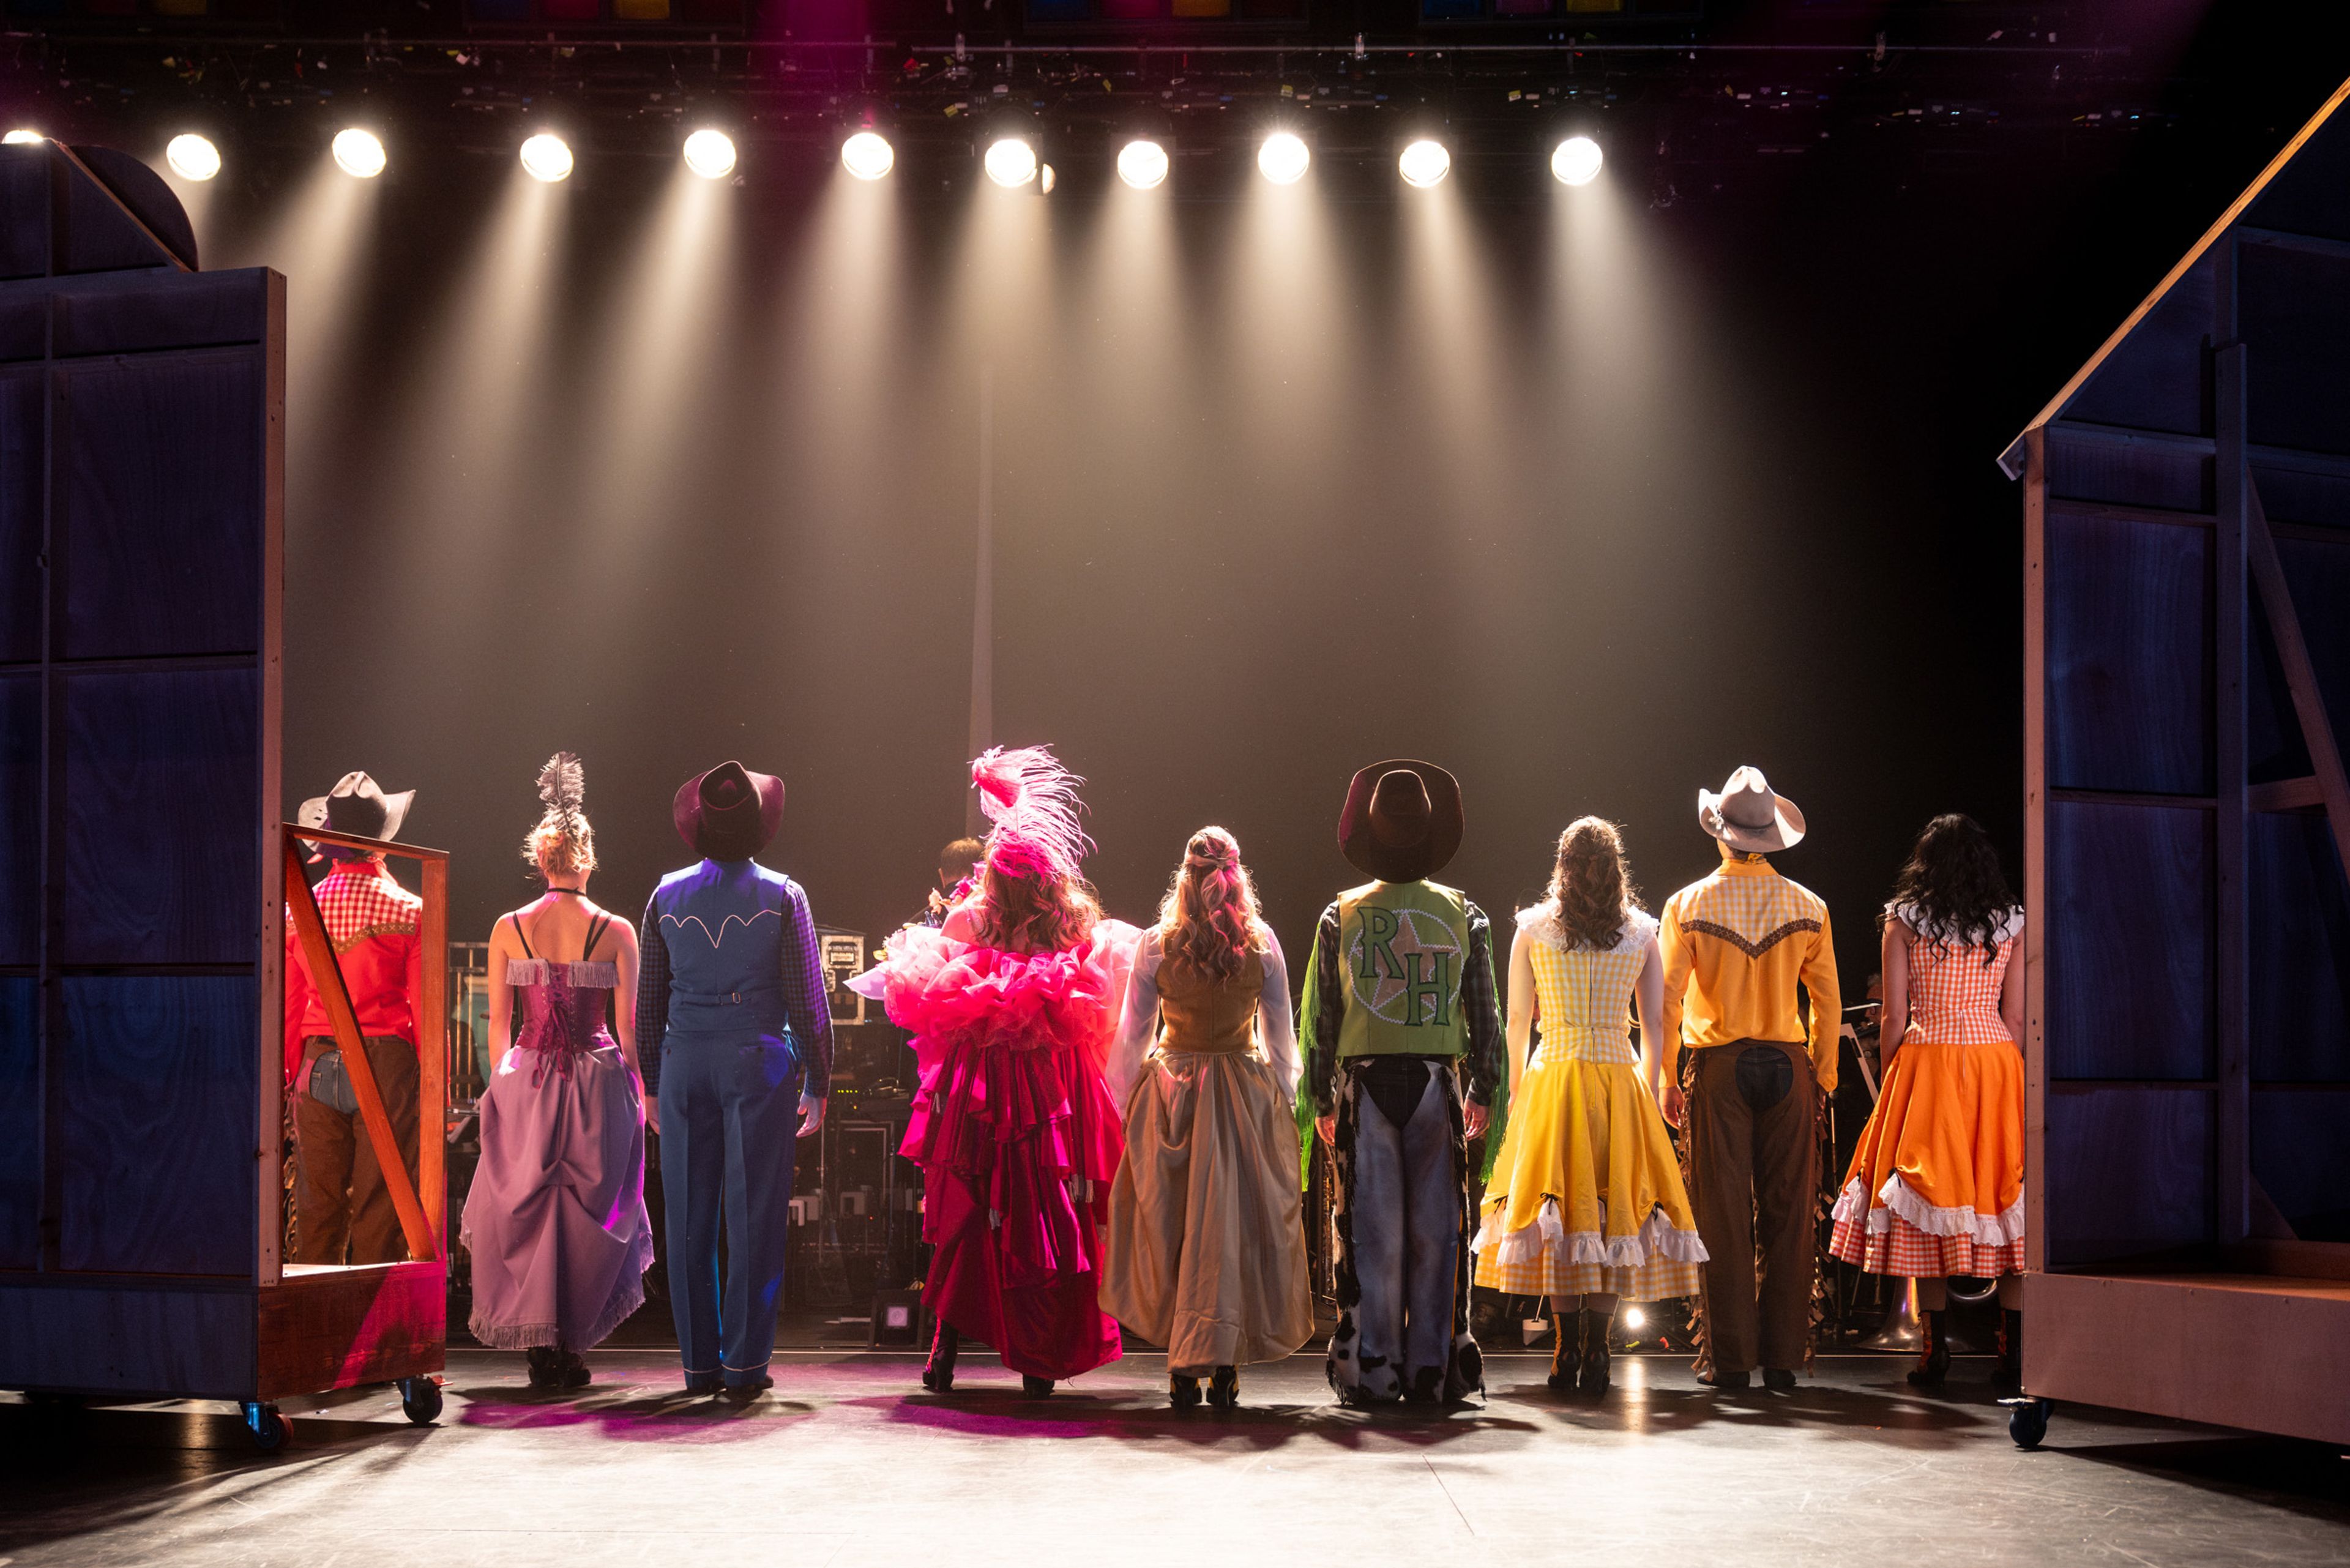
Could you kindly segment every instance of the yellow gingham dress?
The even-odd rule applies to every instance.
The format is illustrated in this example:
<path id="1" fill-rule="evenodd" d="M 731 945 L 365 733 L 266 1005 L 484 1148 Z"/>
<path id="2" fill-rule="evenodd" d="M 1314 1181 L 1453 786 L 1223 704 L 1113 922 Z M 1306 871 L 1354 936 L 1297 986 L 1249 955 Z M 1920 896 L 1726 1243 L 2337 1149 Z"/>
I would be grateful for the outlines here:
<path id="1" fill-rule="evenodd" d="M 1564 1297 L 1601 1292 L 1638 1303 L 1696 1294 L 1707 1253 L 1700 1239 L 1662 1114 L 1642 1082 L 1628 1029 L 1631 998 L 1658 929 L 1655 919 L 1636 910 L 1612 950 L 1570 949 L 1548 903 L 1520 913 L 1536 981 L 1541 1042 L 1515 1092 L 1476 1241 L 1475 1282 L 1513 1294 Z"/>

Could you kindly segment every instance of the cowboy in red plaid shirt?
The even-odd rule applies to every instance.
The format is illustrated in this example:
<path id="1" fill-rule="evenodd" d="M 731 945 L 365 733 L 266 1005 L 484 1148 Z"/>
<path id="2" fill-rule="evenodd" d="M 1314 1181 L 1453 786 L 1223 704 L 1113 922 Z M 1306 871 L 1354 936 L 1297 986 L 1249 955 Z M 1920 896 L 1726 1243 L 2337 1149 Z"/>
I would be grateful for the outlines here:
<path id="1" fill-rule="evenodd" d="M 286 928 L 284 1044 L 288 1084 L 293 1092 L 297 1154 L 296 1263 L 390 1262 L 406 1257 L 405 1243 L 319 991 L 289 918 Z M 333 865 L 313 891 L 380 1089 L 413 1183 L 416 1171 L 420 1076 L 413 1007 L 421 981 L 421 899 L 393 880 L 380 854 L 328 846 L 322 850 Z M 352 773 L 325 797 L 304 804 L 301 822 L 377 839 L 395 837 L 415 792 L 386 795 L 365 773 Z"/>

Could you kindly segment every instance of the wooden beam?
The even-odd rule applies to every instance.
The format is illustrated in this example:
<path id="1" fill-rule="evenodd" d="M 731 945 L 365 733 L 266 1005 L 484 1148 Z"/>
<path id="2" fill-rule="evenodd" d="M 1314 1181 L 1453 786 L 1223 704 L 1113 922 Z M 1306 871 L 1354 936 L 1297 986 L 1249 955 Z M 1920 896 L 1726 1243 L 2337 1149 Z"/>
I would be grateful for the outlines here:
<path id="1" fill-rule="evenodd" d="M 2214 578 L 2215 898 L 2214 916 L 2216 1136 L 2215 1206 L 2218 1241 L 2227 1246 L 2248 1237 L 2251 1219 L 2250 1121 L 2251 945 L 2249 932 L 2248 703 L 2251 600 L 2248 568 L 2250 472 L 2247 431 L 2247 347 L 2231 339 L 2235 323 L 2233 246 L 2218 251 L 2214 366 L 2216 524 L 2212 552 Z"/>
<path id="2" fill-rule="evenodd" d="M 2062 420 L 2048 427 L 2055 437 L 2110 446 L 2148 448 L 2207 456 L 2216 453 L 2215 439 L 2211 436 Z M 2336 478 L 2350 477 L 2350 455 L 2246 442 L 2244 448 L 2251 467 Z"/>
<path id="3" fill-rule="evenodd" d="M 435 1257 L 433 1233 L 421 1210 L 387 1113 L 342 976 L 311 889 L 302 872 L 300 854 L 289 835 L 284 857 L 286 898 L 305 960 L 325 1007 L 365 1127 L 413 1261 L 429 1261 Z"/>
<path id="4" fill-rule="evenodd" d="M 2323 105 L 2129 315 L 2038 413 L 1997 460 L 2011 479 L 2021 477 L 2028 466 L 2022 448 L 2025 436 L 2052 423 L 2116 350 L 2220 240 L 2350 96 L 2350 81 L 2344 82 Z"/>
<path id="5" fill-rule="evenodd" d="M 2188 795 L 2070 788 L 2054 788 L 2046 791 L 2047 798 L 2054 803 L 2120 805 L 2208 811 L 2214 809 L 2215 800 L 2210 795 Z"/>
<path id="6" fill-rule="evenodd" d="M 2244 225 L 2237 229 L 2237 236 L 2244 244 L 2301 252 L 2350 261 L 2350 242 L 2303 234 Z"/>
<path id="7" fill-rule="evenodd" d="M 447 1042 L 449 1010 L 447 1003 L 448 862 L 443 858 L 426 859 L 421 867 L 422 900 L 418 936 L 421 950 L 421 992 L 415 1015 L 419 1057 L 419 1181 L 421 1204 L 433 1237 L 432 1258 L 445 1258 L 447 1231 L 445 1157 Z"/>
<path id="8" fill-rule="evenodd" d="M 2260 591 L 2283 673 L 2313 763 L 2314 782 L 2329 820 L 2337 852 L 2346 877 L 2350 877 L 2350 786 L 2294 604 L 2256 485 L 2247 485 L 2251 523 L 2248 532 L 2250 570 Z"/>
<path id="9" fill-rule="evenodd" d="M 2134 522 L 2147 524 L 2210 529 L 2217 524 L 2211 514 L 2050 496 L 2045 504 L 2050 515 L 2101 521 Z M 2339 546 L 2350 546 L 2350 527 L 2270 521 L 2270 531 L 2277 538 Z"/>
<path id="10" fill-rule="evenodd" d="M 2046 1027 L 2047 817 L 2048 688 L 2046 620 L 2046 480 L 2044 431 L 2036 429 L 2025 434 L 2023 619 L 2024 900 L 2027 911 L 2020 960 L 2023 966 L 2026 1081 L 2025 1269 L 2035 1274 L 2047 1268 L 2047 1202 L 2045 1150 Z"/>
<path id="11" fill-rule="evenodd" d="M 2287 813 L 2320 808 L 2325 804 L 2322 789 L 2314 775 L 2248 786 L 2247 800 L 2249 809 L 2257 813 Z"/>

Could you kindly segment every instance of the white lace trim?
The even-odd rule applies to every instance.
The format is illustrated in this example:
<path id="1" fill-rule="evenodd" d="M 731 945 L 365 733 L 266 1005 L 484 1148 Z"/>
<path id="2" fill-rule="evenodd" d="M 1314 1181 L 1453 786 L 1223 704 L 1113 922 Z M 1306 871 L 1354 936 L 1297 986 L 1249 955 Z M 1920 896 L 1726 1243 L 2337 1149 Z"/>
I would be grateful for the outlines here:
<path id="1" fill-rule="evenodd" d="M 1970 1236 L 1975 1245 L 1991 1248 L 2010 1246 L 2024 1236 L 2024 1198 L 2021 1187 L 2013 1203 L 1994 1217 L 1982 1217 L 1970 1206 L 1939 1207 L 1927 1203 L 1897 1173 L 1889 1177 L 1874 1204 L 1869 1203 L 1858 1177 L 1849 1181 L 1838 1197 L 1832 1215 L 1836 1222 L 1848 1222 L 1864 1217 L 1867 1231 L 1873 1234 L 1889 1233 L 1894 1214 L 1918 1231 L 1933 1236 Z"/>
<path id="2" fill-rule="evenodd" d="M 1516 920 L 1521 929 L 1561 951 L 1588 950 L 1571 943 L 1559 919 L 1556 902 L 1549 899 L 1517 913 Z M 1629 909 L 1617 944 L 1607 951 L 1620 955 L 1638 951 L 1657 936 L 1659 929 L 1658 920 L 1640 909 Z"/>
<path id="3" fill-rule="evenodd" d="M 1554 1253 L 1566 1265 L 1593 1264 L 1612 1269 L 1636 1269 L 1660 1259 L 1692 1264 L 1707 1262 L 1710 1257 L 1697 1231 L 1676 1229 L 1661 1208 L 1656 1208 L 1638 1232 L 1611 1239 L 1605 1237 L 1605 1202 L 1600 1203 L 1602 1231 L 1565 1231 L 1556 1199 L 1545 1198 L 1534 1223 L 1509 1232 L 1496 1231 L 1503 1209 L 1497 1207 L 1488 1217 L 1471 1247 L 1480 1256 L 1490 1251 L 1495 1262 L 1505 1266 L 1538 1262 L 1545 1253 Z"/>
<path id="4" fill-rule="evenodd" d="M 1887 914 L 1909 928 L 1913 933 L 1931 940 L 1940 929 L 1937 923 L 1928 921 L 1922 910 L 1911 903 L 1896 903 L 1887 905 Z M 1993 944 L 2009 941 L 2021 933 L 2024 924 L 2024 911 L 2019 908 L 2011 911 L 1994 932 Z"/>

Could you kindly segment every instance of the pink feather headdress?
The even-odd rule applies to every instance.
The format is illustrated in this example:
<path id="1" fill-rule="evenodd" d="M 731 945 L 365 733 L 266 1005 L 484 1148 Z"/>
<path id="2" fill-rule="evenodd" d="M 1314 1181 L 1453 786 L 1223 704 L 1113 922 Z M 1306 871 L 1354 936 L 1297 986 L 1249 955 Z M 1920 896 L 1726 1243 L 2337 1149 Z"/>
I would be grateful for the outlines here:
<path id="1" fill-rule="evenodd" d="M 1066 769 L 1045 745 L 1008 750 L 993 747 L 972 763 L 972 782 L 980 793 L 982 810 L 993 826 L 988 839 L 988 860 L 1011 873 L 1068 880 L 1078 877 L 1082 860 L 1095 847 L 1077 822 L 1082 806 L 1076 790 L 1085 781 Z"/>

